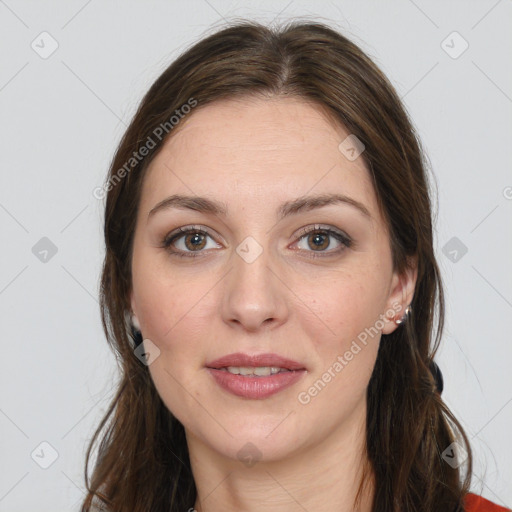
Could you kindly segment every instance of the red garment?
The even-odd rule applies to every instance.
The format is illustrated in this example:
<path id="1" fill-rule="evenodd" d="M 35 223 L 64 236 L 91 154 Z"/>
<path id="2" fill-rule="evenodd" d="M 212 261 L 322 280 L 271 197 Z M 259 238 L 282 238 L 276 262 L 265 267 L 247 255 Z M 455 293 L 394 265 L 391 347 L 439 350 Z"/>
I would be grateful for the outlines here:
<path id="1" fill-rule="evenodd" d="M 505 508 L 495 504 L 480 496 L 473 494 L 467 494 L 465 501 L 466 512 L 510 512 L 510 509 Z"/>

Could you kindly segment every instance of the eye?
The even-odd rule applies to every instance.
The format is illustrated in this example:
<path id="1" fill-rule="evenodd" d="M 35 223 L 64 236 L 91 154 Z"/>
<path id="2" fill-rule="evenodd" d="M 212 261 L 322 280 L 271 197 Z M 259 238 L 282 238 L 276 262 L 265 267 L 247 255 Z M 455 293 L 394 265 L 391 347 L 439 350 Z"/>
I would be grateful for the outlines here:
<path id="1" fill-rule="evenodd" d="M 298 244 L 300 250 L 309 253 L 307 257 L 326 257 L 338 254 L 352 245 L 352 241 L 349 236 L 342 232 L 329 227 L 323 227 L 319 225 L 315 225 L 303 229 L 298 233 L 299 239 Z M 212 236 L 203 228 L 196 226 L 181 227 L 167 235 L 162 242 L 162 247 L 172 254 L 181 257 L 198 257 L 205 249 L 220 248 L 219 244 L 213 242 Z M 212 243 L 208 247 L 208 238 L 212 239 Z"/>
<path id="2" fill-rule="evenodd" d="M 309 253 L 308 257 L 325 257 L 340 253 L 345 249 L 351 246 L 352 240 L 343 232 L 327 227 L 323 227 L 319 225 L 315 225 L 302 229 L 299 233 L 299 249 L 303 250 Z M 303 239 L 302 246 L 300 246 Z"/>
<path id="3" fill-rule="evenodd" d="M 168 250 L 171 254 L 182 257 L 197 257 L 204 249 L 219 248 L 218 244 L 213 243 L 212 246 L 208 247 L 208 238 L 212 239 L 211 235 L 205 230 L 195 226 L 185 226 L 167 235 L 162 242 L 162 247 Z"/>

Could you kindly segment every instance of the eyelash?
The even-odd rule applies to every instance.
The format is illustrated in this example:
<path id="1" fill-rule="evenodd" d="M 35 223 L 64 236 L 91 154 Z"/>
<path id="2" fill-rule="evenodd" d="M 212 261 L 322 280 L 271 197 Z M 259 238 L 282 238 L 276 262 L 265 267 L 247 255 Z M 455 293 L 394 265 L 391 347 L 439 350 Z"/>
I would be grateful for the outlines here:
<path id="1" fill-rule="evenodd" d="M 304 251 L 310 253 L 307 257 L 313 258 L 324 257 L 328 257 L 341 252 L 352 245 L 352 239 L 342 232 L 329 228 L 325 228 L 319 225 L 302 229 L 298 234 L 298 241 L 312 233 L 320 233 L 334 238 L 342 244 L 342 247 L 332 251 Z M 171 245 L 185 235 L 190 234 L 200 234 L 214 238 L 209 232 L 197 226 L 185 226 L 167 235 L 162 242 L 162 248 L 165 248 L 171 255 L 181 257 L 190 257 L 192 258 L 199 257 L 203 251 L 184 251 L 171 249 Z"/>

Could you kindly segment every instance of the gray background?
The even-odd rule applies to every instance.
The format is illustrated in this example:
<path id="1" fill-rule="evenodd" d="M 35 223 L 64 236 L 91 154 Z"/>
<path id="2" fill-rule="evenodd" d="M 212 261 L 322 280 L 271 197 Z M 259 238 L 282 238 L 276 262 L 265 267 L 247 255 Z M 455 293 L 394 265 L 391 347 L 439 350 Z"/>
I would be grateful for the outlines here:
<path id="1" fill-rule="evenodd" d="M 447 324 L 439 361 L 445 376 L 445 399 L 468 431 L 475 452 L 474 490 L 498 503 L 512 506 L 512 392 L 510 331 L 512 327 L 512 180 L 511 169 L 512 51 L 511 0 L 467 2 L 418 1 L 360 2 L 340 0 L 322 3 L 294 0 L 249 2 L 220 0 L 125 2 L 90 0 L 51 2 L 0 0 L 0 66 L 1 152 L 0 224 L 1 228 L 0 307 L 2 322 L 1 394 L 0 409 L 1 448 L 0 511 L 37 511 L 77 510 L 83 495 L 83 463 L 86 444 L 105 410 L 117 380 L 116 365 L 102 334 L 97 297 L 102 254 L 101 221 L 103 204 L 92 196 L 93 189 L 101 184 L 116 145 L 144 92 L 178 53 L 201 36 L 236 16 L 267 22 L 309 16 L 338 28 L 366 50 L 387 74 L 403 98 L 428 153 L 440 188 L 435 243 L 447 291 Z"/>

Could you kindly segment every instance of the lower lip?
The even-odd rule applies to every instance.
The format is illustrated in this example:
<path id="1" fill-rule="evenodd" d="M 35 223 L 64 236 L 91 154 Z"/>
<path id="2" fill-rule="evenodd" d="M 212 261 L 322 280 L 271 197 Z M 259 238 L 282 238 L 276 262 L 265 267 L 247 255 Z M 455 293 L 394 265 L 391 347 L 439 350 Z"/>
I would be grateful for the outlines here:
<path id="1" fill-rule="evenodd" d="M 264 399 L 278 392 L 283 390 L 297 382 L 307 371 L 303 370 L 282 372 L 268 376 L 246 376 L 233 374 L 225 370 L 208 368 L 210 373 L 220 387 L 237 396 L 252 399 Z"/>

